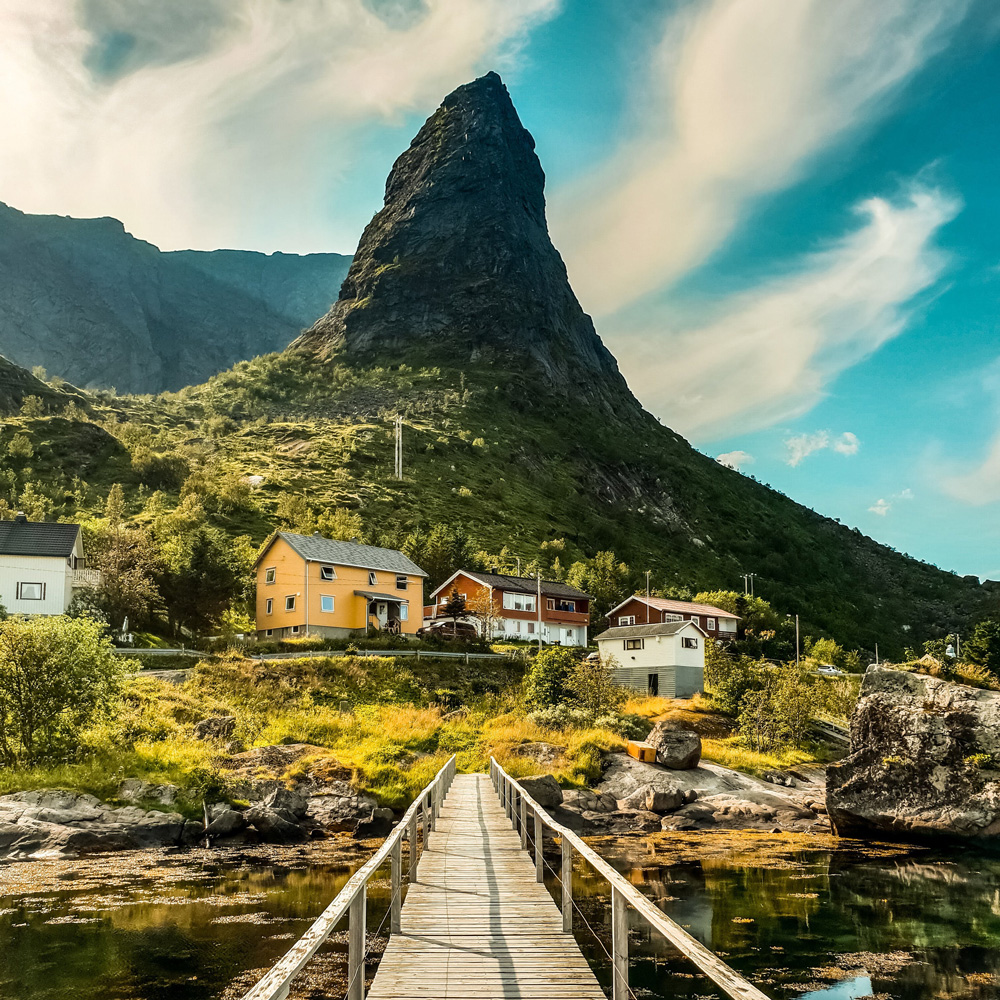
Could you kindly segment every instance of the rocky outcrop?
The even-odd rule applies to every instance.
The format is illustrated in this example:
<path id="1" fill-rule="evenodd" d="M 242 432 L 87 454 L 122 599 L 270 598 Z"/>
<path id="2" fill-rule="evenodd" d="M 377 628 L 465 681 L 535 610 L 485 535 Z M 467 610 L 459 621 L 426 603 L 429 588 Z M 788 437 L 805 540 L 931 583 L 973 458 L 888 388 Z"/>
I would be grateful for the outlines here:
<path id="1" fill-rule="evenodd" d="M 866 673 L 851 724 L 851 755 L 828 770 L 826 803 L 835 831 L 844 836 L 879 834 L 902 838 L 941 835 L 971 838 L 995 838 L 1000 836 L 1000 692 L 977 689 L 925 675 L 872 666 Z"/>
<path id="2" fill-rule="evenodd" d="M 116 386 L 120 391 L 156 392 L 198 383 L 241 360 L 282 349 L 331 304 L 348 269 L 349 258 L 336 254 L 295 255 L 229 251 L 161 253 L 155 246 L 132 237 L 117 220 L 28 215 L 0 203 L 0 353 L 27 369 L 38 364 L 80 386 Z"/>
<path id="3" fill-rule="evenodd" d="M 679 729 L 668 722 L 661 722 L 656 724 L 645 741 L 656 748 L 656 762 L 665 767 L 678 770 L 686 770 L 697 766 L 701 758 L 702 744 L 700 736 L 694 731 Z"/>
<path id="4" fill-rule="evenodd" d="M 563 792 L 553 775 L 541 775 L 543 776 L 521 778 L 519 782 L 526 793 L 542 807 L 546 809 L 560 805 L 563 799 Z"/>
<path id="5" fill-rule="evenodd" d="M 343 349 L 354 355 L 397 353 L 408 346 L 442 357 L 483 361 L 504 356 L 520 369 L 531 364 L 554 386 L 577 392 L 613 384 L 618 405 L 634 405 L 616 365 L 570 288 L 564 263 L 550 241 L 545 218 L 544 175 L 530 134 L 523 127 L 500 76 L 492 72 L 450 93 L 393 166 L 387 181 L 384 206 L 366 227 L 335 306 L 292 346 L 323 359 Z"/>
<path id="6" fill-rule="evenodd" d="M 204 740 L 229 740 L 235 731 L 237 719 L 233 716 L 210 716 L 194 724 L 193 733 L 196 738 Z"/>

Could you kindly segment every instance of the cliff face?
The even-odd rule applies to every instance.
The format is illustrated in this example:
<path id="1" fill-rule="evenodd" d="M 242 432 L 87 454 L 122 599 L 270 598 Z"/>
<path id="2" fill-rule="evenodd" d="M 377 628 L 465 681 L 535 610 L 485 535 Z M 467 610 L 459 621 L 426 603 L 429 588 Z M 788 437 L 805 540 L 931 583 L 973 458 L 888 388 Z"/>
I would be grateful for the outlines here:
<path id="1" fill-rule="evenodd" d="M 0 203 L 0 353 L 23 367 L 38 365 L 79 385 L 116 386 L 120 391 L 151 392 L 176 389 L 199 382 L 245 358 L 282 349 L 334 299 L 350 259 L 333 253 L 304 256 L 231 251 L 162 253 L 155 247 L 130 236 L 118 220 L 26 215 Z"/>
<path id="2" fill-rule="evenodd" d="M 520 359 L 521 365 L 536 363 L 551 384 L 604 383 L 632 401 L 615 363 L 573 294 L 562 259 L 550 241 L 545 220 L 544 178 L 531 135 L 523 128 L 500 76 L 490 73 L 450 93 L 397 160 L 387 180 L 384 206 L 365 229 L 336 305 L 296 342 L 294 348 L 324 358 L 344 347 L 349 355 L 398 353 L 415 346 L 425 353 L 445 353 L 453 359 L 485 360 L 497 355 Z"/>
<path id="3" fill-rule="evenodd" d="M 986 838 L 1000 838 L 1000 692 L 978 689 L 921 674 L 874 667 L 867 670 L 851 725 L 851 754 L 843 761 L 828 768 L 827 807 L 835 832 L 844 836 L 878 835 L 909 839 L 934 835 Z"/>

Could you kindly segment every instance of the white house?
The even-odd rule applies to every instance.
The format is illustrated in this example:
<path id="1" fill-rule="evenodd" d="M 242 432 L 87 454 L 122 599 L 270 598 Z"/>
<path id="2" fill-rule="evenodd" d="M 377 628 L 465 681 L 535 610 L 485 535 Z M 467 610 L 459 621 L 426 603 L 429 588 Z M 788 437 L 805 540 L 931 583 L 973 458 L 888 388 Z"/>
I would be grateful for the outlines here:
<path id="1" fill-rule="evenodd" d="M 615 677 L 623 685 L 667 698 L 684 698 L 704 690 L 705 642 L 711 641 L 699 625 L 691 621 L 681 621 L 614 627 L 595 638 L 601 659 L 606 662 L 613 660 Z"/>
<path id="2" fill-rule="evenodd" d="M 627 626 L 662 622 L 693 621 L 710 637 L 726 642 L 737 638 L 740 618 L 732 613 L 714 606 L 671 599 L 633 595 L 611 610 L 607 615 L 610 626 Z"/>
<path id="3" fill-rule="evenodd" d="M 75 588 L 97 585 L 100 574 L 86 567 L 80 527 L 75 524 L 30 521 L 19 511 L 14 520 L 0 520 L 0 601 L 9 613 L 23 615 L 56 615 L 65 613 L 71 602 Z"/>

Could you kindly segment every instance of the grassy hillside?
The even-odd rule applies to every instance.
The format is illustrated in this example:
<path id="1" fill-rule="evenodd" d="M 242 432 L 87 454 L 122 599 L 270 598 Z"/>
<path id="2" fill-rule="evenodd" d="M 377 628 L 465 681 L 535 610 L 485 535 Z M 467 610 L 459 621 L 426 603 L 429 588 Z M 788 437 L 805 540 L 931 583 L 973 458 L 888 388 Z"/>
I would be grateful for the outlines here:
<path id="1" fill-rule="evenodd" d="M 99 511 L 111 483 L 122 482 L 130 514 L 142 519 L 154 490 L 160 510 L 185 494 L 198 494 L 216 525 L 258 543 L 278 524 L 327 530 L 356 531 L 358 517 L 366 541 L 403 547 L 439 581 L 455 562 L 516 566 L 515 557 L 556 577 L 572 567 L 604 603 L 639 586 L 651 568 L 653 589 L 678 593 L 737 587 L 741 572 L 756 572 L 757 592 L 786 613 L 800 613 L 805 632 L 832 634 L 843 643 L 893 655 L 921 639 L 960 627 L 998 606 L 997 591 L 903 556 L 694 451 L 682 438 L 630 405 L 613 414 L 605 406 L 548 391 L 541 382 L 501 364 L 459 368 L 409 351 L 406 364 L 347 361 L 342 356 L 322 365 L 294 355 L 271 355 L 240 364 L 200 386 L 157 397 L 100 397 L 89 414 L 75 405 L 62 416 L 18 416 L 7 420 L 0 441 L 0 494 L 16 507 L 27 482 L 55 516 L 78 517 Z M 399 412 L 405 419 L 405 479 L 393 479 L 392 419 Z M 33 456 L 8 455 L 8 443 L 19 433 L 31 439 Z M 596 554 L 609 551 L 617 558 L 594 564 Z"/>

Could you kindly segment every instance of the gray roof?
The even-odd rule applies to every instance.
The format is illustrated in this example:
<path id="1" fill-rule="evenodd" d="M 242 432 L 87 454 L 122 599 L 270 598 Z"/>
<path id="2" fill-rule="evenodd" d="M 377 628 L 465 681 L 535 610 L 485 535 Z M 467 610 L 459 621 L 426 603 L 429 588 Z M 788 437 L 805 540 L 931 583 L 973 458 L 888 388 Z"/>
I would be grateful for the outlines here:
<path id="1" fill-rule="evenodd" d="M 352 542 L 328 539 L 318 535 L 304 535 L 280 530 L 273 538 L 283 538 L 296 553 L 308 561 L 320 562 L 424 577 L 428 575 L 400 551 Z M 263 552 L 270 548 L 270 543 Z"/>
<path id="2" fill-rule="evenodd" d="M 503 575 L 463 569 L 458 572 L 481 581 L 485 584 L 499 590 L 533 594 L 537 592 L 538 586 L 537 578 L 532 577 L 524 578 L 515 576 Z M 585 599 L 592 599 L 590 595 L 567 584 L 555 581 L 547 581 L 543 579 L 541 583 L 541 593 L 546 596 Z"/>
<path id="3" fill-rule="evenodd" d="M 689 621 L 657 623 L 645 625 L 622 626 L 609 629 L 594 638 L 594 642 L 605 639 L 634 638 L 648 636 L 662 636 L 675 634 L 690 624 L 700 631 L 701 630 L 697 623 Z"/>
<path id="4" fill-rule="evenodd" d="M 36 522 L 25 520 L 0 521 L 0 555 L 50 556 L 67 558 L 72 556 L 80 530 L 79 525 L 66 523 Z"/>

